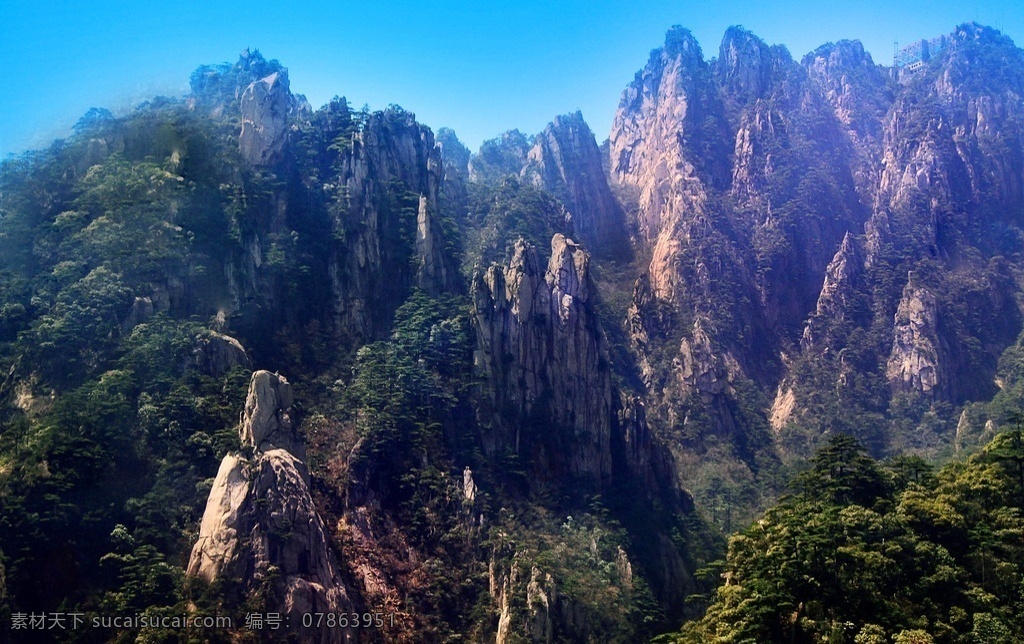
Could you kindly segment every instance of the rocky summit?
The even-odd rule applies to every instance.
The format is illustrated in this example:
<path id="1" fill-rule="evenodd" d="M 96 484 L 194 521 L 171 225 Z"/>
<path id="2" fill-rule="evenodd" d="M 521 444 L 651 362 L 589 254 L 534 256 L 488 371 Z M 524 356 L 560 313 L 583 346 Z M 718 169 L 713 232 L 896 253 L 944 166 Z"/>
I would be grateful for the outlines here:
<path id="1" fill-rule="evenodd" d="M 1024 52 L 997 30 L 971 23 L 924 41 L 892 67 L 877 64 L 857 41 L 830 42 L 800 58 L 740 27 L 729 28 L 712 58 L 686 29 L 674 26 L 623 90 L 608 139 L 600 142 L 579 112 L 558 115 L 539 133 L 504 132 L 471 153 L 450 127 L 433 130 L 402 107 L 357 110 L 342 96 L 315 110 L 291 88 L 287 67 L 254 51 L 195 71 L 184 99 L 155 99 L 120 117 L 93 109 L 66 140 L 0 164 L 0 620 L 41 611 L 232 617 L 234 627 L 199 638 L 244 642 L 279 618 L 282 636 L 307 641 L 643 641 L 662 633 L 670 641 L 1011 642 L 1020 629 L 1021 420 L 1024 416 Z M 136 624 L 96 631 L 97 641 L 180 641 L 182 632 Z"/>

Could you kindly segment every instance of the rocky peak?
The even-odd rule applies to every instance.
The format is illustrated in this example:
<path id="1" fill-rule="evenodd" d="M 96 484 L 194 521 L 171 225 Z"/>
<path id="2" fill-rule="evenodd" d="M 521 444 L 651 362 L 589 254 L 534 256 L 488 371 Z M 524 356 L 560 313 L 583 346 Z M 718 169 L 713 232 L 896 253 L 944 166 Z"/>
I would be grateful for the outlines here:
<path id="1" fill-rule="evenodd" d="M 853 155 L 849 160 L 854 180 L 861 202 L 867 206 L 873 205 L 880 177 L 879 170 L 883 120 L 894 100 L 887 71 L 875 63 L 859 41 L 842 40 L 824 45 L 805 57 L 802 62 L 812 86 L 820 93 L 831 108 L 843 132 L 848 138 Z"/>
<path id="2" fill-rule="evenodd" d="M 685 64 L 700 65 L 704 63 L 703 54 L 699 44 L 690 30 L 678 25 L 674 25 L 667 31 L 664 46 L 661 50 L 655 50 L 651 52 L 649 66 L 659 58 L 678 59 Z"/>
<path id="3" fill-rule="evenodd" d="M 566 205 L 574 233 L 593 250 L 623 251 L 627 240 L 623 214 L 607 183 L 600 152 L 593 134 L 579 111 L 573 114 L 556 117 L 535 140 L 521 174 L 522 179 L 555 195 Z"/>
<path id="4" fill-rule="evenodd" d="M 884 69 L 876 64 L 860 42 L 855 40 L 842 40 L 836 43 L 828 43 L 804 57 L 802 63 L 812 83 L 817 86 L 834 110 L 838 119 L 844 126 L 852 128 L 859 134 L 872 133 L 877 134 L 882 118 L 892 102 L 892 95 Z"/>
<path id="5" fill-rule="evenodd" d="M 446 177 L 450 174 L 456 174 L 464 178 L 468 177 L 471 152 L 458 138 L 456 134 L 451 128 L 442 127 L 437 130 L 435 137 L 446 172 Z"/>
<path id="6" fill-rule="evenodd" d="M 343 242 L 333 245 L 329 268 L 335 315 L 341 328 L 361 338 L 382 337 L 387 331 L 394 312 L 414 285 L 430 293 L 461 291 L 455 256 L 445 252 L 445 236 L 438 216 L 440 211 L 439 196 L 443 189 L 444 177 L 441 154 L 430 129 L 418 123 L 413 113 L 397 108 L 371 114 L 340 162 L 338 207 L 335 211 L 332 226 Z M 416 212 L 415 225 L 404 215 L 409 209 Z"/>
<path id="7" fill-rule="evenodd" d="M 622 94 L 609 139 L 612 175 L 618 182 L 639 185 L 650 166 L 658 162 L 659 152 L 670 145 L 675 136 L 697 126 L 695 111 L 706 88 L 708 69 L 699 46 L 689 31 L 677 26 L 667 33 L 665 46 L 652 52 L 648 63 L 635 77 Z"/>
<path id="8" fill-rule="evenodd" d="M 241 94 L 240 105 L 242 127 L 239 137 L 239 148 L 244 159 L 254 165 L 264 166 L 272 164 L 279 160 L 287 138 L 288 122 L 296 104 L 296 98 L 291 94 L 287 71 L 283 68 L 249 84 Z"/>
<path id="9" fill-rule="evenodd" d="M 281 376 L 265 371 L 258 371 L 253 374 L 243 413 L 240 421 L 239 436 L 243 446 L 251 447 L 257 452 L 263 452 L 275 449 L 285 449 L 298 458 L 305 459 L 304 448 L 301 438 L 296 434 L 295 425 L 291 416 L 291 408 L 294 400 L 291 385 Z"/>
<path id="10" fill-rule="evenodd" d="M 825 272 L 824 282 L 818 299 L 815 312 L 804 330 L 801 342 L 805 349 L 821 344 L 825 340 L 826 327 L 842 322 L 848 316 L 848 308 L 854 295 L 855 284 L 863 271 L 863 259 L 856 240 L 852 234 L 847 232 L 840 246 Z"/>
<path id="11" fill-rule="evenodd" d="M 190 77 L 190 97 L 194 106 L 203 108 L 218 116 L 227 108 L 237 108 L 237 104 L 245 88 L 254 81 L 281 70 L 282 66 L 276 60 L 268 61 L 257 51 L 246 49 L 240 53 L 238 61 L 234 64 L 224 63 L 217 65 L 204 65 L 195 70 Z"/>
<path id="12" fill-rule="evenodd" d="M 720 47 L 717 69 L 719 77 L 724 88 L 743 102 L 747 102 L 764 96 L 770 85 L 773 66 L 773 54 L 771 49 L 763 40 L 741 27 L 733 26 L 727 29 Z"/>
<path id="13" fill-rule="evenodd" d="M 494 417 L 487 420 L 496 428 L 494 434 L 484 437 L 485 450 L 498 453 L 507 447 L 523 455 L 541 478 L 577 476 L 599 483 L 611 475 L 610 435 L 613 414 L 610 377 L 604 339 L 592 307 L 588 254 L 579 246 L 561 234 L 554 235 L 546 271 L 542 271 L 536 249 L 519 239 L 507 266 L 494 266 L 474 276 L 473 291 L 477 345 L 474 359 L 494 398 Z M 543 430 L 526 418 L 544 418 Z"/>
<path id="14" fill-rule="evenodd" d="M 715 185 L 728 183 L 728 156 L 731 151 L 725 143 L 729 136 L 716 86 L 698 45 L 689 32 L 675 27 L 667 36 L 665 46 L 652 52 L 650 60 L 623 92 L 609 138 L 610 172 L 615 182 L 637 193 L 639 204 L 635 225 L 644 241 L 652 242 L 661 230 L 665 221 L 672 221 L 686 211 L 702 211 L 694 202 L 703 200 L 707 184 Z"/>
<path id="15" fill-rule="evenodd" d="M 348 642 L 353 634 L 345 629 L 315 627 L 302 629 L 301 615 L 313 612 L 340 612 L 354 609 L 328 541 L 326 527 L 315 509 L 309 488 L 309 474 L 300 456 L 305 451 L 293 428 L 291 407 L 293 400 L 289 383 L 282 377 L 263 370 L 253 374 L 239 430 L 244 445 L 253 450 L 251 456 L 235 452 L 224 457 L 212 487 L 188 568 L 188 575 L 224 582 L 237 601 L 247 598 L 265 582 L 273 585 L 270 604 L 261 608 L 291 616 L 292 629 L 301 630 L 304 641 Z"/>

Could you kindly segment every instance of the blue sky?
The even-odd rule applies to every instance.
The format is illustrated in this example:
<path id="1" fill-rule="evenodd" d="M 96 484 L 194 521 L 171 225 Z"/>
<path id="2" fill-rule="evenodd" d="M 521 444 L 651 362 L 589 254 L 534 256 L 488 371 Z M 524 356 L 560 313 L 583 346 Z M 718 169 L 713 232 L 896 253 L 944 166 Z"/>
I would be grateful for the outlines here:
<path id="1" fill-rule="evenodd" d="M 248 1 L 103 2 L 0 0 L 0 63 L 4 88 L 0 98 L 0 156 L 45 144 L 64 133 L 92 105 L 118 112 L 154 95 L 183 95 L 190 72 L 201 64 L 235 61 L 239 52 L 249 46 L 289 67 L 293 91 L 304 93 L 316 108 L 335 95 L 344 95 L 357 106 L 367 103 L 376 110 L 394 102 L 416 113 L 420 120 L 435 129 L 449 125 L 471 148 L 509 128 L 535 134 L 556 115 L 580 109 L 600 141 L 607 136 L 620 93 L 674 23 L 692 29 L 708 58 L 716 55 L 724 29 L 740 23 L 770 43 L 785 44 L 797 59 L 824 42 L 848 38 L 861 40 L 878 62 L 891 63 L 893 44 L 950 32 L 957 23 L 973 20 L 1001 29 L 1019 45 L 1024 44 L 1024 2 L 1010 0 L 809 2 L 803 1 L 561 0 L 390 2 L 386 0 L 277 2 Z"/>

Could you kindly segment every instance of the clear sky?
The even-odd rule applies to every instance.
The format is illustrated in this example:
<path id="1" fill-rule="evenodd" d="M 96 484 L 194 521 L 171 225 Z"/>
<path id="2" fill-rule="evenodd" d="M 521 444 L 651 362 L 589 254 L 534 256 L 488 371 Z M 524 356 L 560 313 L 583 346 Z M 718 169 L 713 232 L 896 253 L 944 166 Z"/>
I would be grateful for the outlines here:
<path id="1" fill-rule="evenodd" d="M 152 96 L 185 94 L 189 73 L 201 64 L 235 61 L 239 52 L 249 46 L 289 67 L 292 91 L 305 94 L 315 108 L 338 94 L 357 106 L 367 103 L 376 110 L 394 102 L 416 113 L 419 120 L 434 128 L 449 126 L 475 151 L 481 141 L 513 128 L 536 134 L 556 115 L 580 109 L 600 141 L 607 137 L 620 93 L 674 23 L 692 29 L 708 58 L 716 56 L 722 35 L 729 25 L 743 25 L 770 43 L 785 44 L 797 59 L 824 42 L 846 38 L 861 40 L 877 62 L 891 64 L 894 44 L 950 32 L 959 23 L 973 20 L 1001 29 L 1019 45 L 1024 44 L 1024 3 L 1020 0 L 885 0 L 835 1 L 621 0 L 391 1 L 387 0 L 223 1 L 192 2 L 0 0 L 0 158 L 63 135 L 90 106 L 107 107 L 116 113 Z"/>

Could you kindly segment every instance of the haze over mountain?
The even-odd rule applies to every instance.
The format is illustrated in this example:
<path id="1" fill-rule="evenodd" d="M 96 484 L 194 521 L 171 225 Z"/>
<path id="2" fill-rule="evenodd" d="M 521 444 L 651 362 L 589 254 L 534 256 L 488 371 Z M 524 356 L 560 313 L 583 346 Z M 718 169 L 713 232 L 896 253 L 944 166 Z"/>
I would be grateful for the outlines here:
<path id="1" fill-rule="evenodd" d="M 510 130 L 471 153 L 451 128 L 433 131 L 405 109 L 361 110 L 339 97 L 316 110 L 294 90 L 290 70 L 256 51 L 194 71 L 186 99 L 155 98 L 122 117 L 91 109 L 66 140 L 0 164 L 0 618 L 72 607 L 85 614 L 230 615 L 233 628 L 202 632 L 210 640 L 255 636 L 249 612 L 287 615 L 298 638 L 323 641 L 635 641 L 687 625 L 678 638 L 765 641 L 1004 641 L 1020 629 L 1021 449 L 1024 263 L 1024 51 L 995 29 L 968 22 L 911 48 L 895 69 L 877 64 L 858 41 L 827 42 L 800 59 L 741 27 L 729 27 L 712 58 L 683 27 L 673 27 L 623 91 L 605 144 L 599 142 L 580 112 L 558 115 L 536 135 Z M 712 595 L 726 535 L 763 517 L 730 545 L 723 587 Z M 98 639 L 135 638 L 139 627 L 98 629 Z M 177 642 L 181 632 L 143 628 L 145 637 Z M 805 529 L 822 559 L 801 560 Z M 910 571 L 868 588 L 891 565 Z M 933 477 L 927 462 L 960 460 Z M 861 590 L 887 600 L 849 602 Z M 362 625 L 336 617 L 371 614 Z"/>

